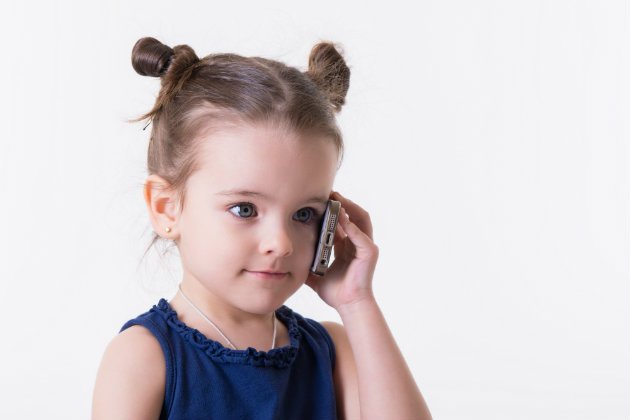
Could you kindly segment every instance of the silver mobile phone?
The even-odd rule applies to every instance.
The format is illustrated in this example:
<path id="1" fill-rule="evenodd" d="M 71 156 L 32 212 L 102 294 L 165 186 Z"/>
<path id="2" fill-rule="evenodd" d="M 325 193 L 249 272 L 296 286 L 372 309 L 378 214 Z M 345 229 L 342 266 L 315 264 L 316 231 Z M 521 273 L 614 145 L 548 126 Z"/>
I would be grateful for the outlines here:
<path id="1" fill-rule="evenodd" d="M 341 207 L 340 201 L 330 200 L 329 199 L 326 210 L 321 222 L 318 242 L 313 262 L 310 271 L 316 275 L 323 276 L 326 272 L 331 258 L 334 238 L 338 220 L 338 217 Z"/>

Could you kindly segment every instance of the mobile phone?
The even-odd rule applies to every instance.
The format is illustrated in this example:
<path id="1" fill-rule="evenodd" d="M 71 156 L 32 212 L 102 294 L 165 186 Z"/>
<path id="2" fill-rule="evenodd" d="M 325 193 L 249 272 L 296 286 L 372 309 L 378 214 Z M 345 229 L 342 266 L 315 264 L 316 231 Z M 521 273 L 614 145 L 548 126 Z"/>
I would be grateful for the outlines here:
<path id="1" fill-rule="evenodd" d="M 338 221 L 338 217 L 341 207 L 341 202 L 329 199 L 326 210 L 321 222 L 318 242 L 313 262 L 310 271 L 318 276 L 322 276 L 326 273 L 330 261 L 335 233 Z"/>

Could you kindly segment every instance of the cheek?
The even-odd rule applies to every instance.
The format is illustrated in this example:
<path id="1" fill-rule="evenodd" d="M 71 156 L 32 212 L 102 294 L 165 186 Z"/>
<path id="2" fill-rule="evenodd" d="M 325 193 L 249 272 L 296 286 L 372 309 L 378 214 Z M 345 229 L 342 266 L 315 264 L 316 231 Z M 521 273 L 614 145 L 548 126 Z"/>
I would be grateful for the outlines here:
<path id="1" fill-rule="evenodd" d="M 299 237 L 296 241 L 296 245 L 293 249 L 298 252 L 301 258 L 312 259 L 315 252 L 316 247 L 316 243 L 318 239 L 319 235 L 318 228 L 317 226 L 313 226 L 309 228 L 305 228 L 300 234 Z"/>
<path id="2" fill-rule="evenodd" d="M 293 273 L 295 277 L 300 283 L 304 283 L 308 277 L 313 260 L 316 248 L 316 242 L 318 238 L 318 232 L 316 232 L 316 228 L 311 229 L 313 230 L 302 236 L 299 245 L 294 247 L 293 262 Z"/>
<path id="3" fill-rule="evenodd" d="M 207 219 L 188 220 L 186 228 L 185 236 L 182 241 L 183 251 L 189 255 L 199 265 L 216 266 L 219 262 L 223 263 L 227 263 L 234 258 L 238 250 L 242 251 L 247 249 L 247 243 L 244 239 L 242 230 L 231 228 L 229 224 L 219 219 Z"/>

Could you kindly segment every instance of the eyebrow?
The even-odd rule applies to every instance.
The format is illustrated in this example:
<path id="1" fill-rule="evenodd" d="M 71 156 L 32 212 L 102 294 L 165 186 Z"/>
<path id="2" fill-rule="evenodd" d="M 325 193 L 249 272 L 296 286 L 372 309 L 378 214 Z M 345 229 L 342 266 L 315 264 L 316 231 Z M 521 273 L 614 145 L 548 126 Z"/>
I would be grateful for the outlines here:
<path id="1" fill-rule="evenodd" d="M 235 196 L 256 197 L 264 199 L 270 199 L 267 195 L 259 192 L 244 190 L 227 190 L 221 191 L 216 193 L 215 195 L 228 196 Z M 313 197 L 305 201 L 308 203 L 314 203 L 326 205 L 328 201 L 328 198 L 318 197 Z"/>

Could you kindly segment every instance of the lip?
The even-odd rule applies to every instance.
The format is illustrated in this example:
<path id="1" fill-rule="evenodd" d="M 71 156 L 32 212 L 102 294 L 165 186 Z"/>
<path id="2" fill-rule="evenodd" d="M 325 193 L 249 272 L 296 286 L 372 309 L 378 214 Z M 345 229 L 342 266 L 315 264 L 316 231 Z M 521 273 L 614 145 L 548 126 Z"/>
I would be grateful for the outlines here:
<path id="1" fill-rule="evenodd" d="M 248 273 L 259 279 L 268 280 L 276 280 L 281 279 L 287 276 L 288 272 L 266 271 L 244 270 Z"/>

